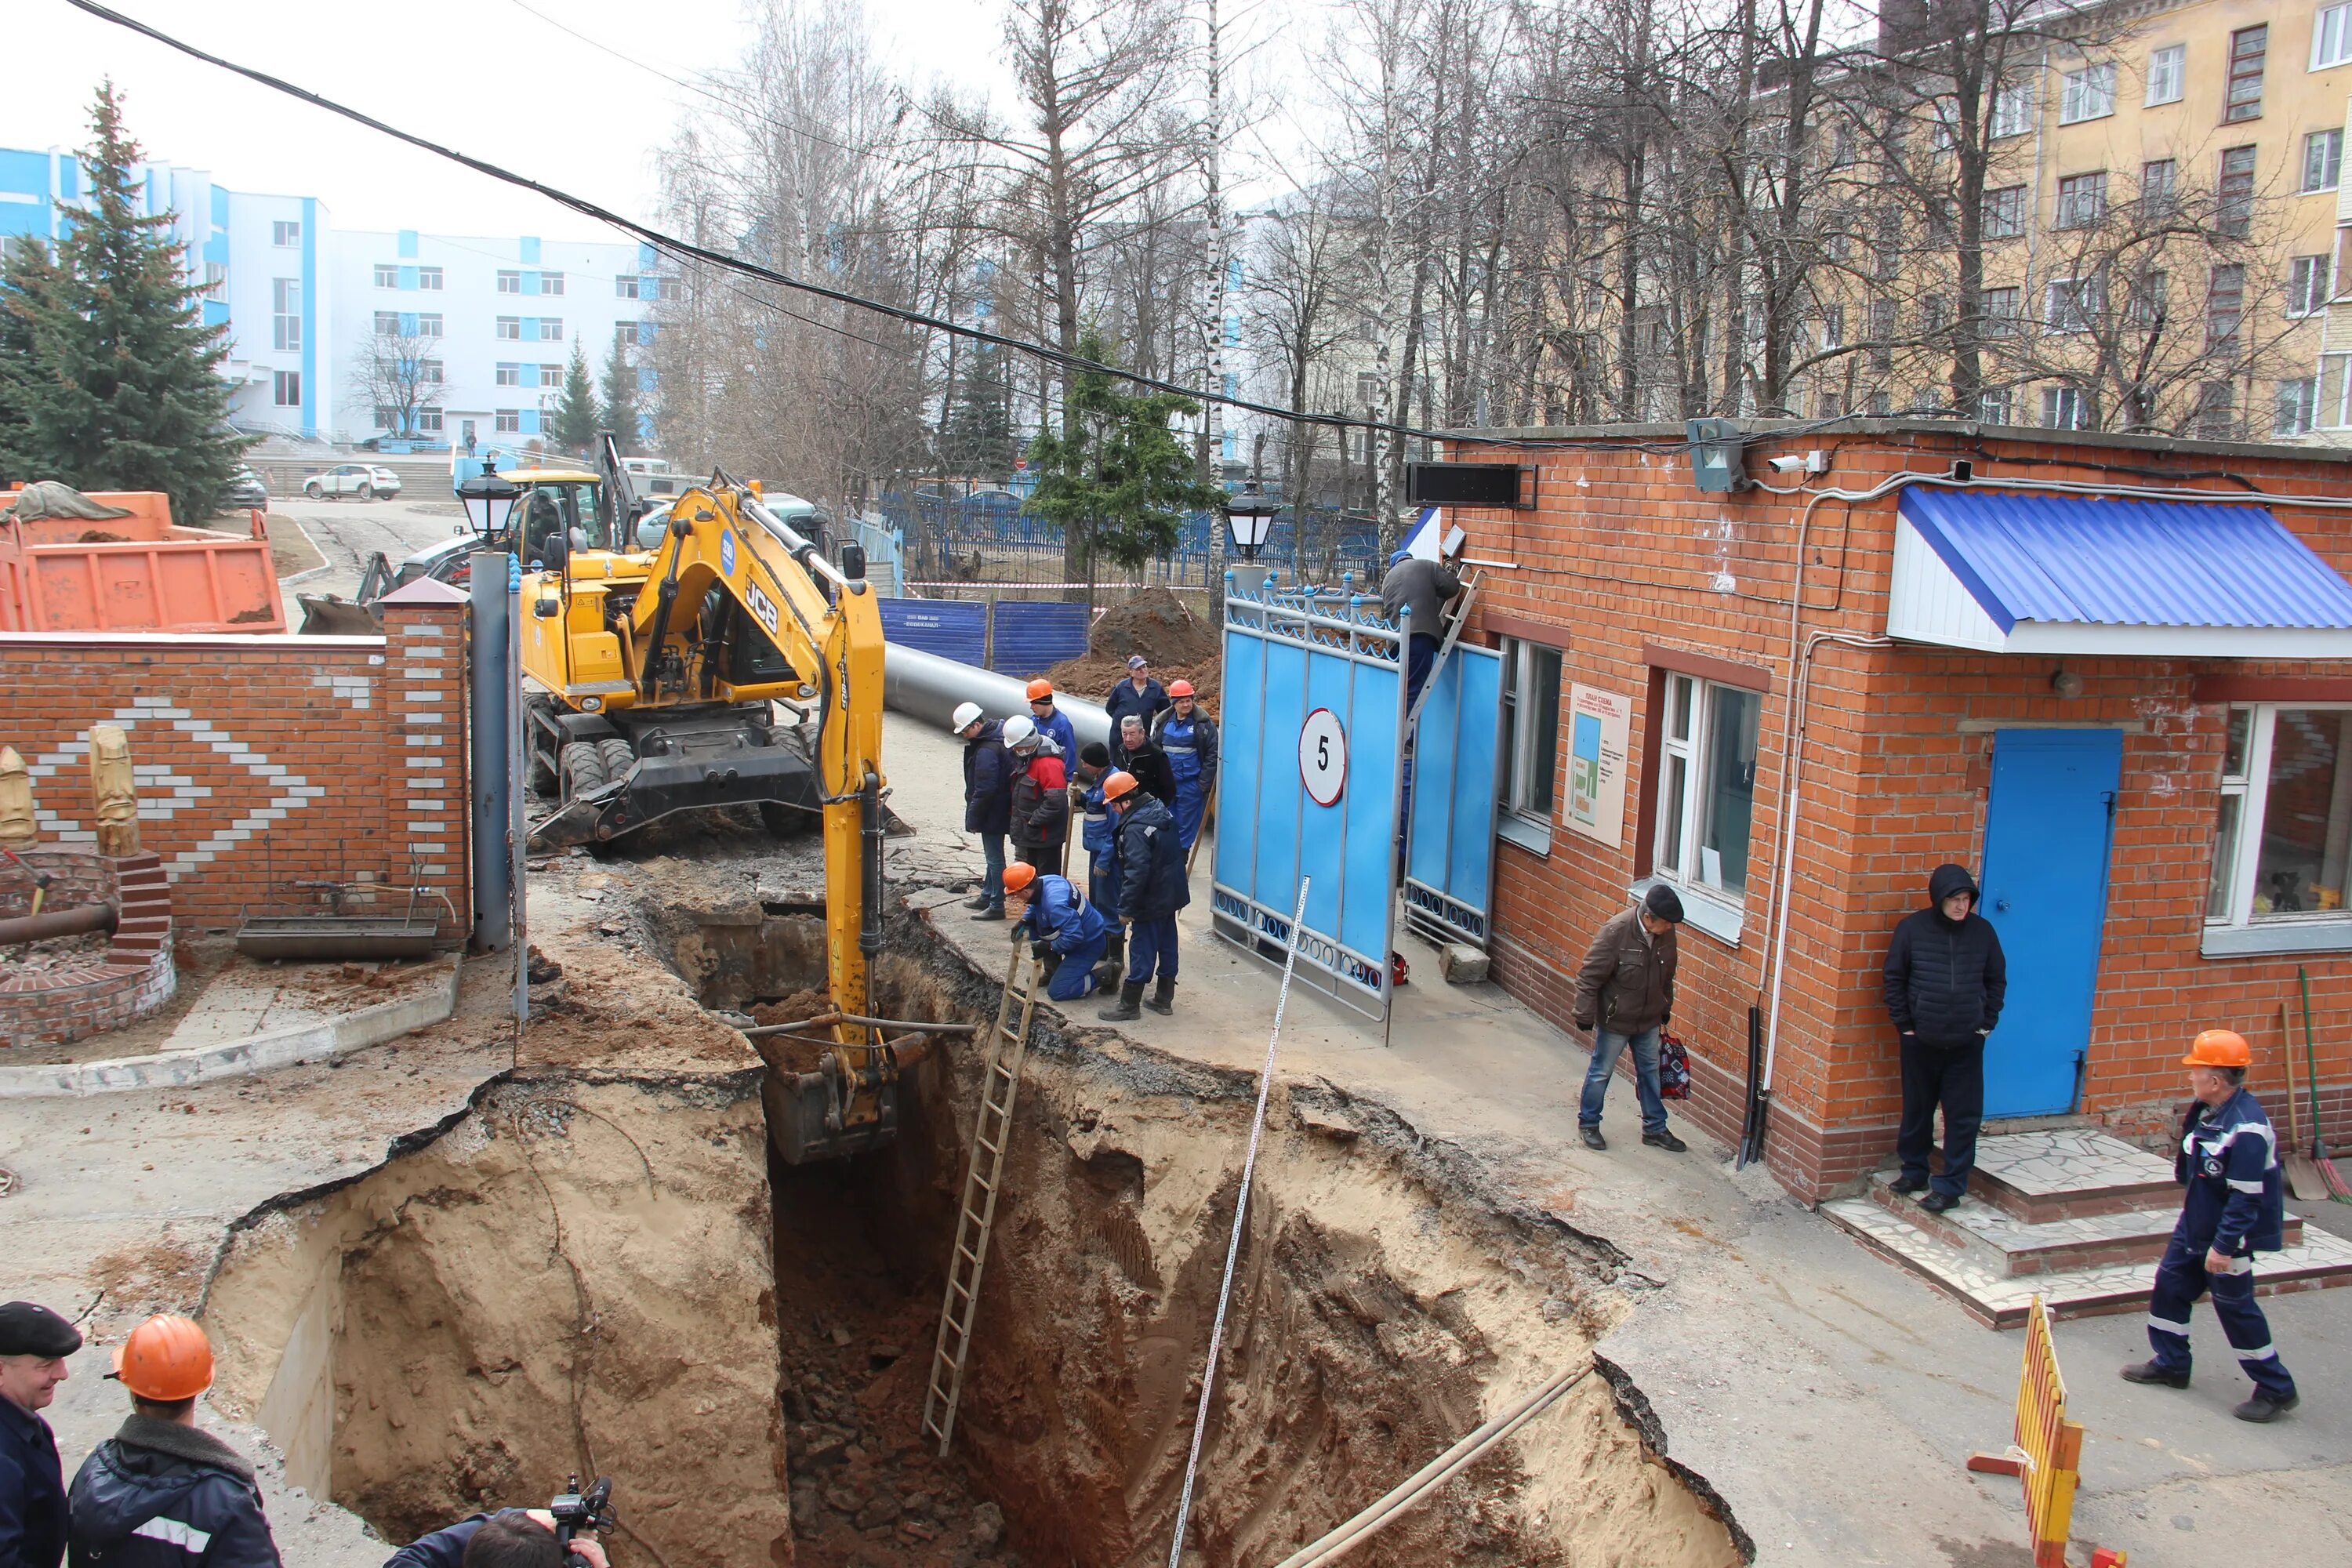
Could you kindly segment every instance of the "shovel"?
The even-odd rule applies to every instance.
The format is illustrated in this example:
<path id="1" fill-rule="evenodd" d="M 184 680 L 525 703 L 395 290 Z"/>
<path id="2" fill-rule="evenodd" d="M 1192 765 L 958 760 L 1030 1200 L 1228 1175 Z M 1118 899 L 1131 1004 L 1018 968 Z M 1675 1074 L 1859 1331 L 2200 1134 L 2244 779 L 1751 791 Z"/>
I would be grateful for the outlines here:
<path id="1" fill-rule="evenodd" d="M 2352 1205 L 2352 1192 L 2336 1168 L 2321 1131 L 2316 1064 L 2307 968 L 2298 964 L 2298 982 L 2301 989 L 2308 1090 L 2314 1117 L 2311 1148 L 2313 1161 L 2331 1199 Z"/>
<path id="2" fill-rule="evenodd" d="M 2290 1124 L 2290 1138 L 2284 1158 L 2287 1186 L 2296 1199 L 2307 1202 L 2326 1201 L 2330 1194 L 2311 1156 L 2305 1152 L 2301 1128 L 2290 1005 L 2283 1000 L 2279 1010 L 2284 1040 L 2288 1088 L 2287 1104 Z"/>

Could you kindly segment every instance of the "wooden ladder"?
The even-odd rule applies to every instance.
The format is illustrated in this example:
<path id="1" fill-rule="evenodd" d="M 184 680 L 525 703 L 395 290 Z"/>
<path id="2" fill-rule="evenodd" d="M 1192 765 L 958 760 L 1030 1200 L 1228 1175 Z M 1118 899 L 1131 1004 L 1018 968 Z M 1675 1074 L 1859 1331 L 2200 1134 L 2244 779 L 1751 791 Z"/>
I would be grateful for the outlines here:
<path id="1" fill-rule="evenodd" d="M 922 1434 L 938 1436 L 940 1456 L 946 1456 L 952 1435 L 1031 1026 L 1044 965 L 1031 959 L 1026 986 L 1020 984 L 1025 944 L 1015 941 L 995 1025 L 990 1034 L 960 1218 L 950 1268 L 921 1427 Z M 1017 1026 L 1013 1023 L 1015 1000 L 1020 1004 Z"/>

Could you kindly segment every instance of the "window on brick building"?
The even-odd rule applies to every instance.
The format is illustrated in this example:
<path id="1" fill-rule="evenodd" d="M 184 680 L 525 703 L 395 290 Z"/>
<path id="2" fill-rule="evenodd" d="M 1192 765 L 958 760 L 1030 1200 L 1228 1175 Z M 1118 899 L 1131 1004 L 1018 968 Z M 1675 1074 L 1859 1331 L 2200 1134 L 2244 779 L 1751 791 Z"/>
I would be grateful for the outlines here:
<path id="1" fill-rule="evenodd" d="M 2011 389 L 2001 388 L 1980 393 L 1979 400 L 1979 421 L 1983 424 L 1996 426 L 2007 426 L 2012 422 L 2012 402 Z"/>
<path id="2" fill-rule="evenodd" d="M 2179 101 L 2183 95 L 2185 74 L 2185 45 L 2175 44 L 2154 49 L 2149 55 L 2146 76 L 2145 103 L 2151 107 Z"/>
<path id="3" fill-rule="evenodd" d="M 2224 113 L 2225 123 L 2247 121 L 2262 116 L 2263 79 L 2267 50 L 2267 24 L 2240 29 L 2231 34 Z"/>
<path id="4" fill-rule="evenodd" d="M 2217 185 L 2216 226 L 2221 234 L 2243 237 L 2251 232 L 2256 167 L 2256 149 L 2251 145 L 2223 150 Z"/>
<path id="5" fill-rule="evenodd" d="M 2046 428 L 2080 429 L 2087 427 L 2086 405 L 2081 388 L 2065 385 L 2053 385 L 2043 388 L 2042 425 Z"/>
<path id="6" fill-rule="evenodd" d="M 2305 194 L 2334 190 L 2339 184 L 2345 132 L 2340 127 L 2307 133 L 2305 140 L 2300 188 Z"/>
<path id="7" fill-rule="evenodd" d="M 1498 783 L 1498 802 L 1503 809 L 1501 835 L 1524 847 L 1548 852 L 1555 799 L 1562 654 L 1559 648 L 1524 639 L 1502 638 L 1502 730 L 1506 754 Z"/>
<path id="8" fill-rule="evenodd" d="M 1742 906 L 1747 889 L 1762 693 L 1684 673 L 1667 671 L 1663 680 L 1663 713 L 1652 716 L 1658 728 L 1652 867 L 1654 876 L 1736 913 Z"/>
<path id="9" fill-rule="evenodd" d="M 2281 438 L 2308 435 L 2314 427 L 2318 383 L 2316 377 L 2282 379 L 2277 384 L 2273 436 Z"/>
<path id="10" fill-rule="evenodd" d="M 2116 66 L 2111 62 L 2090 66 L 2064 75 L 2062 97 L 2061 124 L 2072 124 L 2113 115 L 2115 109 Z"/>
<path id="11" fill-rule="evenodd" d="M 2313 29 L 2310 69 L 2316 71 L 2352 62 L 2352 4 L 2339 4 L 2322 8 L 2315 16 Z"/>
<path id="12" fill-rule="evenodd" d="M 2323 313 L 2328 303 L 2330 291 L 2329 274 L 2331 258 L 2324 255 L 2292 258 L 2289 268 L 2285 314 L 2291 317 L 2307 317 Z"/>
<path id="13" fill-rule="evenodd" d="M 2080 228 L 2095 226 L 2105 219 L 2106 208 L 2106 172 L 2101 171 L 2060 178 L 2055 226 L 2060 228 Z"/>
<path id="14" fill-rule="evenodd" d="M 2206 907 L 2209 943 L 2216 927 L 2294 935 L 2289 928 L 2338 927 L 2352 917 L 2345 902 L 2347 860 L 2352 860 L 2352 780 L 2342 775 L 2352 756 L 2352 705 L 2254 705 L 2230 709 Z"/>
<path id="15" fill-rule="evenodd" d="M 2020 237 L 2025 232 L 2026 186 L 2018 184 L 1984 192 L 1981 229 L 1982 237 L 1988 240 Z"/>

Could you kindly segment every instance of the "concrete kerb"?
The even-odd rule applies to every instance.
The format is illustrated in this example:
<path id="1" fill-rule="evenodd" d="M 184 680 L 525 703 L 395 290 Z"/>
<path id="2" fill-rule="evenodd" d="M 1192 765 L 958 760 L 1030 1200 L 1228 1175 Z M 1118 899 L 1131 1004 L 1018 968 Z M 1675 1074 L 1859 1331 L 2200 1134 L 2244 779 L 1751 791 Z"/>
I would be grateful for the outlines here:
<path id="1" fill-rule="evenodd" d="M 417 994 L 366 1007 L 331 1019 L 290 1026 L 224 1046 L 89 1062 L 0 1068 L 0 1099 L 75 1098 L 101 1093 L 154 1088 L 180 1088 L 219 1079 L 248 1076 L 298 1064 L 329 1060 L 447 1019 L 456 1008 L 462 967 L 461 954 L 448 957 L 446 981 Z"/>

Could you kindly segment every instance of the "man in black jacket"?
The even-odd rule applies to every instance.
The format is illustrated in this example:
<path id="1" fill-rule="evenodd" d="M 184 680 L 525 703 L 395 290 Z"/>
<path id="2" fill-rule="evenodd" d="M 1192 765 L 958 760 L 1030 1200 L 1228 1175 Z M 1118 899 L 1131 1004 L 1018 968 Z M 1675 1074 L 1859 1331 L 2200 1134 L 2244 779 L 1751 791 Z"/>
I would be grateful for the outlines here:
<path id="1" fill-rule="evenodd" d="M 1131 774 L 1144 793 L 1171 808 L 1177 794 L 1177 783 L 1168 756 L 1149 734 L 1141 720 L 1131 713 L 1121 720 L 1119 731 L 1113 743 L 1114 762 L 1119 769 Z"/>
<path id="2" fill-rule="evenodd" d="M 1139 786 L 1133 774 L 1116 771 L 1107 778 L 1102 790 L 1118 824 L 1119 918 L 1129 926 L 1129 966 L 1117 1005 L 1097 1015 L 1104 1021 L 1121 1022 L 1138 1019 L 1139 1005 L 1171 1016 L 1178 967 L 1178 911 L 1190 902 L 1185 855 L 1174 817 L 1167 805 Z M 1155 994 L 1147 1003 L 1141 998 L 1145 984 L 1157 973 Z"/>
<path id="3" fill-rule="evenodd" d="M 0 1564 L 7 1568 L 58 1568 L 65 1554 L 68 1532 L 68 1500 L 55 1436 L 39 1412 L 53 1402 L 56 1386 L 69 1375 L 65 1360 L 82 1346 L 82 1334 L 58 1314 L 38 1304 L 20 1300 L 0 1305 Z"/>
<path id="4" fill-rule="evenodd" d="M 69 1563 L 79 1568 L 281 1568 L 251 1465 L 231 1447 L 195 1426 L 195 1400 L 213 1383 L 214 1359 L 203 1329 L 186 1317 L 158 1315 L 141 1324 L 115 1354 L 115 1373 L 131 1396 L 133 1411 L 114 1436 L 100 1444 L 81 1466 L 70 1490 Z"/>
<path id="5" fill-rule="evenodd" d="M 1897 1137 L 1900 1173 L 1894 1190 L 1908 1194 L 1929 1189 L 1921 1207 L 1940 1214 L 1957 1205 L 1967 1190 L 1983 1116 L 1983 1043 L 1998 1024 L 2006 991 L 2005 959 L 1992 923 L 1975 911 L 1979 890 L 1966 868 L 1948 862 L 1936 869 L 1929 881 L 1929 906 L 1905 917 L 1895 929 L 1885 966 L 1885 1001 L 1899 1033 L 1903 1105 Z M 1944 1170 L 1930 1181 L 1928 1164 L 1933 1119 L 1940 1104 L 1944 1121 Z"/>
<path id="6" fill-rule="evenodd" d="M 494 1514 L 478 1514 L 417 1540 L 388 1559 L 383 1568 L 567 1568 L 566 1550 L 556 1539 L 554 1516 L 544 1510 L 506 1510 Z M 584 1534 L 570 1542 L 570 1558 L 591 1568 L 608 1568 L 602 1545 Z"/>
<path id="7" fill-rule="evenodd" d="M 1006 862 L 1005 839 L 1010 828 L 1013 763 L 1002 741 L 1003 723 L 986 720 L 978 703 L 961 704 L 952 714 L 952 730 L 965 743 L 963 761 L 966 830 L 979 836 L 983 848 L 984 870 L 981 891 L 967 904 L 978 921 L 1000 921 L 1005 918 L 1003 875 Z"/>

